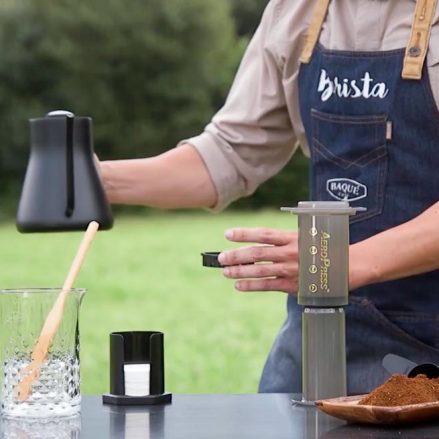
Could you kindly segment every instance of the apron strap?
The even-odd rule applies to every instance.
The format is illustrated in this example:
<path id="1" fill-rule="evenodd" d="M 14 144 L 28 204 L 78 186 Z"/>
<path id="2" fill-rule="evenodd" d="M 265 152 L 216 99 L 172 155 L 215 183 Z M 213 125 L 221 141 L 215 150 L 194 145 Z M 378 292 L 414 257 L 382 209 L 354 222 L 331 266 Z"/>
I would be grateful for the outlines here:
<path id="1" fill-rule="evenodd" d="M 407 46 L 403 65 L 402 78 L 407 79 L 421 79 L 423 67 L 427 53 L 430 39 L 431 29 L 435 13 L 438 0 L 416 0 L 416 7 L 409 42 Z M 317 0 L 306 36 L 305 42 L 300 59 L 300 63 L 309 64 L 316 44 L 319 38 L 320 34 L 329 6 L 330 0 Z"/>
<path id="2" fill-rule="evenodd" d="M 310 62 L 315 46 L 319 38 L 320 32 L 328 10 L 330 0 L 317 0 L 315 8 L 312 15 L 311 22 L 307 31 L 304 47 L 300 58 L 300 62 L 306 64 Z"/>
<path id="3" fill-rule="evenodd" d="M 402 73 L 402 78 L 419 80 L 422 76 L 422 71 L 429 45 L 432 24 L 435 13 L 437 2 L 437 0 L 417 0 L 410 38 L 408 45 L 406 49 Z"/>

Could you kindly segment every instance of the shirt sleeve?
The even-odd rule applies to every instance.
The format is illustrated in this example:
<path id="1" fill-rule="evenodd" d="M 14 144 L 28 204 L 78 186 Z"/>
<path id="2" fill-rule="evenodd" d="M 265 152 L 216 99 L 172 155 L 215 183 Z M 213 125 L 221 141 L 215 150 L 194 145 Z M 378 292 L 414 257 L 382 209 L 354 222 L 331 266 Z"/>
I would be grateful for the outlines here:
<path id="1" fill-rule="evenodd" d="M 202 157 L 218 194 L 218 203 L 211 210 L 219 211 L 238 198 L 252 194 L 259 185 L 280 171 L 290 159 L 296 148 L 296 138 L 289 119 L 283 87 L 281 70 L 278 63 L 274 44 L 270 41 L 276 21 L 276 2 L 272 0 L 266 8 L 261 22 L 244 55 L 224 107 L 215 115 L 202 134 L 180 142 L 192 144 Z"/>

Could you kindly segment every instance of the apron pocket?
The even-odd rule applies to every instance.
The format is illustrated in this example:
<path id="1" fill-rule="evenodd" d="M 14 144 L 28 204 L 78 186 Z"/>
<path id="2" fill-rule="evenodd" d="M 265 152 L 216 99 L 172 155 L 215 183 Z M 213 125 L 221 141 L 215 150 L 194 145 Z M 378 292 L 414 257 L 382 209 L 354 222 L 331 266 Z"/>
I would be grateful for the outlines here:
<path id="1" fill-rule="evenodd" d="M 407 350 L 414 354 L 410 357 L 415 361 L 421 357 L 435 358 L 435 362 L 439 360 L 439 349 L 435 346 L 427 343 L 416 337 L 415 333 L 421 331 L 421 324 L 425 332 L 435 331 L 434 328 L 436 319 L 432 317 L 427 319 L 425 315 L 416 313 L 400 312 L 393 312 L 385 313 L 379 310 L 370 299 L 351 296 L 350 299 L 351 304 L 359 305 L 365 318 L 369 321 L 369 325 L 374 325 L 378 333 L 381 333 L 381 340 L 376 343 L 385 345 L 385 339 L 390 340 L 395 347 L 393 353 L 398 354 L 398 347 L 406 352 L 400 352 L 403 356 L 408 354 Z M 430 336 L 434 339 L 435 333 L 423 335 Z M 417 359 L 415 353 L 419 354 Z"/>
<path id="2" fill-rule="evenodd" d="M 382 361 L 385 355 L 392 353 L 408 359 L 418 364 L 423 363 L 434 363 L 439 364 L 439 350 L 425 343 L 406 331 L 406 326 L 401 326 L 393 321 L 393 317 L 389 318 L 381 310 L 377 309 L 374 303 L 367 298 L 351 295 L 349 299 L 350 304 L 346 309 L 346 326 L 348 373 L 348 393 L 353 394 L 360 394 L 368 392 L 382 383 L 391 375 L 382 365 Z M 412 314 L 412 319 L 418 320 L 418 316 Z"/>
<path id="3" fill-rule="evenodd" d="M 439 353 L 439 315 L 433 313 L 413 312 L 391 311 L 383 312 L 384 316 L 402 330 L 429 347 L 433 348 Z"/>
<path id="4" fill-rule="evenodd" d="M 312 119 L 312 132 L 311 155 L 313 166 L 312 176 L 313 190 L 313 199 L 324 201 L 345 200 L 349 201 L 351 205 L 364 207 L 368 210 L 351 217 L 351 222 L 357 222 L 378 215 L 382 213 L 387 170 L 387 147 L 386 143 L 387 127 L 387 115 L 345 116 L 326 113 L 313 109 L 311 113 Z"/>

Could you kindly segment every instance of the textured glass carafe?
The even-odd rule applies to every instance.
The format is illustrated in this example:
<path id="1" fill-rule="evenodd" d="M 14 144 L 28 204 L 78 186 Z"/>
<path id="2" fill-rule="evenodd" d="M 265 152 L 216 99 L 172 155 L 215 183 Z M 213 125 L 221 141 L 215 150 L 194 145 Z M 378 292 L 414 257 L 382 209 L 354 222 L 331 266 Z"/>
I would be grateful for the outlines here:
<path id="1" fill-rule="evenodd" d="M 33 382 L 30 396 L 25 401 L 21 401 L 18 394 L 18 385 L 29 371 L 26 367 L 30 364 L 33 349 L 37 341 L 46 319 L 59 294 L 62 289 L 19 289 L 15 290 L 0 290 L 0 389 L 1 411 L 3 416 L 12 417 L 41 418 L 64 416 L 72 416 L 80 411 L 80 370 L 79 347 L 79 314 L 80 306 L 85 290 L 75 289 L 69 292 L 60 326 L 52 343 L 37 380 Z"/>

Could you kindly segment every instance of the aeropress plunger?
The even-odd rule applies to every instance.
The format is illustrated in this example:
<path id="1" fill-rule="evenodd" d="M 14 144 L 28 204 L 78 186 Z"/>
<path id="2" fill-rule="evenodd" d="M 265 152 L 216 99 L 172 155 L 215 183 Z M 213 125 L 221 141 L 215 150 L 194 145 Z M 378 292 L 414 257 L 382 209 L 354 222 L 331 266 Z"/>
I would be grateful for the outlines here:
<path id="1" fill-rule="evenodd" d="M 297 214 L 299 227 L 299 279 L 298 304 L 303 306 L 302 319 L 302 397 L 301 403 L 311 404 L 320 399 L 345 396 L 347 391 L 346 370 L 345 312 L 343 307 L 348 304 L 348 261 L 349 239 L 349 217 L 362 208 L 352 208 L 347 201 L 321 202 L 308 201 L 299 203 L 297 208 L 282 208 L 282 210 Z"/>

